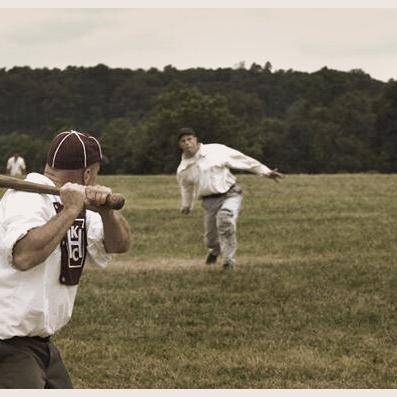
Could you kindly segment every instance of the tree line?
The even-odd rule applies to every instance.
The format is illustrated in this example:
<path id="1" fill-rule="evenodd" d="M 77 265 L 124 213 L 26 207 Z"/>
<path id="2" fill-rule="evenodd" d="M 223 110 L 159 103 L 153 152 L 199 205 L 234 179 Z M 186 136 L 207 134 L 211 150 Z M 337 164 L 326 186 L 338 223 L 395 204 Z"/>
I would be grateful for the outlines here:
<path id="1" fill-rule="evenodd" d="M 290 173 L 395 172 L 397 164 L 397 82 L 391 79 L 386 83 L 373 79 L 361 69 L 345 72 L 324 68 L 312 74 L 291 70 L 274 70 L 268 61 L 264 66 L 253 63 L 249 68 L 242 64 L 237 67 L 212 69 L 197 68 L 179 70 L 170 65 L 161 70 L 155 68 L 134 70 L 108 67 L 101 64 L 94 67 L 68 67 L 63 70 L 42 68 L 18 67 L 0 70 L 0 155 L 4 162 L 16 150 L 24 156 L 29 170 L 41 170 L 45 161 L 47 143 L 56 133 L 71 129 L 90 133 L 100 138 L 106 158 L 103 167 L 105 173 L 161 174 L 175 172 L 180 156 L 176 141 L 179 127 L 190 126 L 196 130 L 202 142 L 224 143 L 258 159 L 269 166 Z"/>

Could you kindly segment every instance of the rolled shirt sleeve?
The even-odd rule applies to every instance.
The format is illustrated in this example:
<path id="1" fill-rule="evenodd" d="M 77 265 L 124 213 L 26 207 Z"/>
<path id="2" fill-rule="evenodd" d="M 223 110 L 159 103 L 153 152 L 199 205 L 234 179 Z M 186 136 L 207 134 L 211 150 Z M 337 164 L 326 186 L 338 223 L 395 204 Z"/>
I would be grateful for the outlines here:
<path id="1" fill-rule="evenodd" d="M 48 219 L 48 215 L 43 208 L 43 196 L 35 193 L 31 193 L 9 190 L 4 195 L 2 200 L 8 204 L 1 206 L 0 213 L 2 220 L 0 228 L 0 249 L 10 266 L 13 266 L 13 249 L 16 243 L 21 239 L 32 229 L 44 225 Z"/>

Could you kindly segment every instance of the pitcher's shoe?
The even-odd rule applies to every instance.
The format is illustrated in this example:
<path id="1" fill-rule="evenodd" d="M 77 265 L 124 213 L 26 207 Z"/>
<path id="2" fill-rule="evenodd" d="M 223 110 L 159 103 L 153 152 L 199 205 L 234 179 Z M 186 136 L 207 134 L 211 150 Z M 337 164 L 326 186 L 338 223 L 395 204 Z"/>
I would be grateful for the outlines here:
<path id="1" fill-rule="evenodd" d="M 204 262 L 208 265 L 215 264 L 217 260 L 217 255 L 215 255 L 211 253 L 209 253 L 206 259 L 206 262 Z"/>
<path id="2" fill-rule="evenodd" d="M 222 266 L 223 271 L 229 271 L 233 270 L 234 266 L 235 265 L 231 262 L 225 262 Z"/>

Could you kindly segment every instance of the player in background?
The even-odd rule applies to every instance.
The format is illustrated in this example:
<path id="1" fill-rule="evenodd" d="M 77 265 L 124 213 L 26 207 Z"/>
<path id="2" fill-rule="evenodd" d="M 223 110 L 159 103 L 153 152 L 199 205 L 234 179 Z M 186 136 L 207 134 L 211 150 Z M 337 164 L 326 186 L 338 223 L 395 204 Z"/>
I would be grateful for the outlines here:
<path id="1" fill-rule="evenodd" d="M 7 160 L 6 170 L 6 174 L 7 174 L 13 177 L 23 177 L 26 173 L 26 166 L 24 158 L 20 156 L 21 155 L 17 152 Z"/>

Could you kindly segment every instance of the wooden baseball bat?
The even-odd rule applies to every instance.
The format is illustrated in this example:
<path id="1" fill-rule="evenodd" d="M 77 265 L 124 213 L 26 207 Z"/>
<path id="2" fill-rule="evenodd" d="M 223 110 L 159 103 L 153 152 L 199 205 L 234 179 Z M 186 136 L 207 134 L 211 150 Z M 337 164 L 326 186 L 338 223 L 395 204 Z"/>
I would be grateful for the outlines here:
<path id="1" fill-rule="evenodd" d="M 13 177 L 4 175 L 0 175 L 0 187 L 12 189 L 21 191 L 44 194 L 60 195 L 60 189 L 52 186 L 31 182 Z M 106 208 L 118 210 L 124 206 L 125 200 L 124 195 L 113 193 L 108 196 L 106 202 L 104 205 Z"/>

